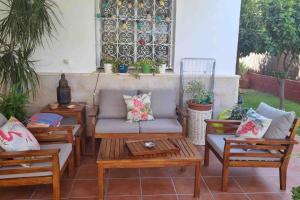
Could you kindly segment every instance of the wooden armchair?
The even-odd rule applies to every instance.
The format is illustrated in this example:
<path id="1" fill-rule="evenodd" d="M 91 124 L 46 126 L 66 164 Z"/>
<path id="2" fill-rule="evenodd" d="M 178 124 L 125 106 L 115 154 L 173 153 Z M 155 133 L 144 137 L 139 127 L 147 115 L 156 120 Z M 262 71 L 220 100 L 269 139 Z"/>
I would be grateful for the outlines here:
<path id="1" fill-rule="evenodd" d="M 52 184 L 53 192 L 53 200 L 60 200 L 60 178 L 68 166 L 68 175 L 73 177 L 74 171 L 74 160 L 72 144 L 67 142 L 73 140 L 72 127 L 65 127 L 64 130 L 59 129 L 59 131 L 64 131 L 65 133 L 63 138 L 61 134 L 53 134 L 47 133 L 41 129 L 30 129 L 40 143 L 41 145 L 41 150 L 24 151 L 14 152 L 0 152 L 0 187 L 17 186 L 44 184 Z M 54 131 L 58 130 L 58 128 L 50 128 Z M 20 164 L 30 165 L 28 167 Z"/>
<path id="2" fill-rule="evenodd" d="M 284 139 L 243 139 L 235 137 L 232 133 L 234 133 L 240 123 L 239 121 L 223 120 L 206 120 L 207 125 L 206 132 L 205 158 L 204 165 L 209 166 L 209 150 L 212 151 L 223 165 L 222 176 L 222 187 L 221 189 L 224 193 L 227 189 L 229 172 L 229 167 L 260 167 L 279 168 L 280 182 L 280 190 L 286 190 L 286 184 L 287 170 L 293 147 L 297 142 L 295 139 L 300 122 L 300 120 L 295 120 L 290 130 L 290 134 Z M 214 123 L 223 124 L 223 127 L 214 127 Z M 220 134 L 215 134 L 217 130 L 225 132 Z"/>

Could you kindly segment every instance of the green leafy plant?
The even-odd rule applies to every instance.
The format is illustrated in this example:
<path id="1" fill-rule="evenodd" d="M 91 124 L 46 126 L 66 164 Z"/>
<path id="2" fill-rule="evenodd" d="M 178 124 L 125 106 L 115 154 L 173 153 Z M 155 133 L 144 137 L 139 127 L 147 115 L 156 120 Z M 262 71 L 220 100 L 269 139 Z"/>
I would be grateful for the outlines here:
<path id="1" fill-rule="evenodd" d="M 8 118 L 12 117 L 11 116 L 15 117 L 21 121 L 21 122 L 25 122 L 26 121 L 27 113 L 25 108 L 29 98 L 29 92 L 27 91 L 20 91 L 19 86 L 20 85 L 13 85 L 10 89 L 6 94 L 0 94 L 0 113 L 1 113 Z"/>
<path id="2" fill-rule="evenodd" d="M 37 46 L 43 45 L 46 37 L 46 41 L 53 37 L 53 33 L 57 30 L 55 24 L 60 22 L 56 13 L 57 5 L 51 0 L 0 0 L 1 12 L 0 29 L 0 83 L 7 91 L 11 84 L 19 83 L 18 86 L 20 91 L 27 91 L 31 90 L 34 95 L 39 83 L 37 74 L 34 69 L 34 62 L 31 58 Z"/>
<path id="3" fill-rule="evenodd" d="M 205 87 L 205 85 L 200 81 L 195 80 L 188 82 L 186 86 L 185 87 L 184 92 L 189 95 L 191 99 L 194 103 L 201 104 L 211 104 L 212 102 L 212 93 L 208 91 Z"/>
<path id="4" fill-rule="evenodd" d="M 240 62 L 239 65 L 239 71 L 241 76 L 243 77 L 247 74 L 249 69 L 248 68 L 246 64 L 242 62 Z"/>
<path id="5" fill-rule="evenodd" d="M 295 200 L 300 200 L 300 186 L 296 187 L 295 186 L 292 190 L 292 199 Z"/>

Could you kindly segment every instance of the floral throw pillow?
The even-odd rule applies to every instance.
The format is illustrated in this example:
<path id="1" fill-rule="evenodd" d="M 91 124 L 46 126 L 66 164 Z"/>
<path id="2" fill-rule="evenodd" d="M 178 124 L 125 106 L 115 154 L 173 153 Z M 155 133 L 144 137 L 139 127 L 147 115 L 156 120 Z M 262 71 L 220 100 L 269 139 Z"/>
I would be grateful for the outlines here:
<path id="1" fill-rule="evenodd" d="M 151 92 L 147 94 L 143 94 L 135 96 L 131 96 L 123 95 L 123 97 L 127 106 L 127 120 L 131 122 L 146 121 L 150 120 L 154 120 L 154 119 L 151 107 Z"/>
<path id="2" fill-rule="evenodd" d="M 249 109 L 245 116 L 244 116 L 240 125 L 236 133 L 237 135 L 238 136 L 244 138 L 257 138 L 259 139 L 263 137 L 269 127 L 271 123 L 272 119 L 269 119 L 259 114 L 255 111 L 253 109 Z"/>
<path id="3" fill-rule="evenodd" d="M 20 151 L 35 150 L 39 150 L 40 146 L 36 139 L 31 133 L 29 130 L 27 130 L 25 126 L 15 118 L 11 117 L 0 129 L 0 147 L 4 150 L 9 152 L 12 151 Z"/>

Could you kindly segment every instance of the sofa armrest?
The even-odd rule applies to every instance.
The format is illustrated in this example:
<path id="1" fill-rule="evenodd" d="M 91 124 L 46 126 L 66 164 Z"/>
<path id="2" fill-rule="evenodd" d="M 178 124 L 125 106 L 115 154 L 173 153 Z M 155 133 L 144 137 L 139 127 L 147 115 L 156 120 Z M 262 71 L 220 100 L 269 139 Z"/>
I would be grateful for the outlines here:
<path id="1" fill-rule="evenodd" d="M 247 138 L 224 138 L 225 142 L 225 143 L 232 144 L 232 143 L 237 144 L 248 144 L 257 145 L 255 144 L 264 145 L 286 145 L 293 144 L 297 144 L 299 143 L 295 140 L 287 139 L 265 139 Z"/>
<path id="2" fill-rule="evenodd" d="M 38 141 L 45 142 L 45 141 L 49 142 L 58 142 L 56 141 L 62 142 L 73 143 L 73 132 L 74 126 L 72 125 L 62 125 L 64 126 L 54 127 L 32 127 L 27 129 L 35 136 Z"/>

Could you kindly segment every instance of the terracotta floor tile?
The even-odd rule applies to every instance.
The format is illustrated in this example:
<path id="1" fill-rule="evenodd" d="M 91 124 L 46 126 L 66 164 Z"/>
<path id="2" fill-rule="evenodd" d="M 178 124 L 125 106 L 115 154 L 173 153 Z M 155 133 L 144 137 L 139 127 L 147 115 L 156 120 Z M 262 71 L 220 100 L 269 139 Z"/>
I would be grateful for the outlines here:
<path id="1" fill-rule="evenodd" d="M 194 179 L 192 178 L 173 178 L 173 180 L 176 190 L 177 194 L 194 194 Z M 201 177 L 201 185 L 200 190 L 201 194 L 205 194 L 208 193 L 208 190 Z"/>
<path id="2" fill-rule="evenodd" d="M 79 168 L 75 177 L 75 179 L 97 179 L 97 165 L 95 164 L 88 164 L 84 165 L 81 165 Z"/>
<path id="3" fill-rule="evenodd" d="M 122 195 L 124 196 L 107 196 L 106 195 L 105 200 L 139 200 L 143 199 L 139 196 L 126 196 Z"/>
<path id="4" fill-rule="evenodd" d="M 289 195 L 285 194 L 277 193 L 274 193 L 270 194 L 248 194 L 248 195 L 251 200 L 290 200 Z"/>
<path id="5" fill-rule="evenodd" d="M 20 187 L 0 187 L 0 200 L 8 200 L 21 199 L 21 198 L 25 199 L 30 198 L 35 189 L 35 186 L 24 186 Z"/>
<path id="6" fill-rule="evenodd" d="M 201 173 L 203 177 L 212 176 L 222 176 L 222 166 L 220 162 L 216 163 L 210 163 L 209 166 L 205 167 L 207 166 L 202 166 L 201 171 Z"/>
<path id="7" fill-rule="evenodd" d="M 172 168 L 168 169 L 170 170 L 170 176 L 175 177 L 194 177 L 195 175 L 195 168 L 192 166 L 188 166 L 183 168 L 177 167 Z"/>
<path id="8" fill-rule="evenodd" d="M 170 169 L 168 168 L 143 168 L 145 169 L 141 169 L 141 176 L 144 177 L 169 177 L 170 175 Z"/>
<path id="9" fill-rule="evenodd" d="M 140 187 L 140 180 L 138 179 L 110 179 L 108 182 L 108 186 L 107 195 L 139 195 L 141 194 Z"/>
<path id="10" fill-rule="evenodd" d="M 212 200 L 212 198 L 210 194 L 200 194 L 200 198 L 194 198 L 193 195 L 178 195 L 178 200 Z"/>
<path id="11" fill-rule="evenodd" d="M 33 199 L 52 198 L 52 185 L 40 185 L 38 186 L 37 186 L 32 196 Z M 61 182 L 61 198 L 65 198 L 69 197 L 69 195 L 73 185 L 73 181 L 71 180 L 64 180 L 62 181 Z"/>
<path id="12" fill-rule="evenodd" d="M 112 169 L 108 170 L 110 171 L 110 178 L 138 178 L 139 176 L 139 169 Z"/>
<path id="13" fill-rule="evenodd" d="M 215 200 L 249 200 L 245 194 L 222 194 L 218 193 L 220 194 L 213 194 Z"/>
<path id="14" fill-rule="evenodd" d="M 177 196 L 175 195 L 151 195 L 147 196 L 143 196 L 143 200 L 177 200 Z"/>
<path id="15" fill-rule="evenodd" d="M 75 180 L 73 184 L 73 187 L 70 194 L 70 197 L 88 197 L 92 198 L 97 196 L 98 194 L 98 189 L 97 184 L 98 184 L 96 180 Z"/>
<path id="16" fill-rule="evenodd" d="M 169 178 L 161 178 L 163 179 L 157 178 L 153 179 L 149 178 L 150 179 L 146 178 L 147 179 L 142 179 L 142 191 L 143 195 L 147 195 L 166 194 L 175 194 L 174 187 L 171 179 Z"/>
<path id="17" fill-rule="evenodd" d="M 221 177 L 204 177 L 204 181 L 205 181 L 210 191 L 214 193 L 221 193 Z M 228 192 L 233 193 L 242 193 L 242 191 L 236 182 L 235 182 L 233 178 L 229 178 L 228 188 Z"/>
<path id="18" fill-rule="evenodd" d="M 253 177 L 235 177 L 235 178 L 238 183 L 242 188 L 245 192 L 249 193 L 260 192 L 280 192 L 280 190 L 278 186 L 277 187 L 276 182 L 279 182 L 278 177 L 266 177 L 257 176 Z"/>

